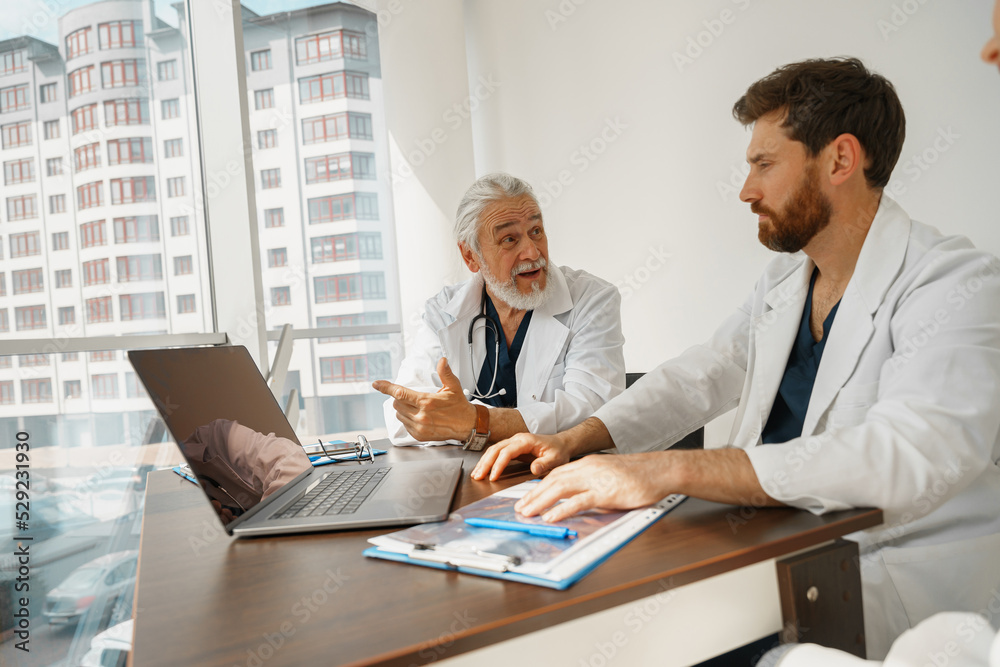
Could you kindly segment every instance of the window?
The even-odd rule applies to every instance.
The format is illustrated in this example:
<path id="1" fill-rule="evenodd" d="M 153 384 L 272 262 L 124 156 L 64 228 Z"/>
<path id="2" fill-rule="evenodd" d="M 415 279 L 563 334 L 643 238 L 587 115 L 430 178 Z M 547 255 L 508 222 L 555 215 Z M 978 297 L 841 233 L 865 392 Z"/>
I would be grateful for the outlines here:
<path id="1" fill-rule="evenodd" d="M 263 149 L 274 148 L 277 144 L 277 133 L 275 129 L 258 131 L 257 135 L 258 139 L 258 148 Z"/>
<path id="2" fill-rule="evenodd" d="M 70 353 L 62 353 L 61 357 L 61 361 L 66 362 L 73 362 L 78 361 L 78 352 L 72 352 Z"/>
<path id="3" fill-rule="evenodd" d="M 119 300 L 122 321 L 126 321 L 146 319 L 161 319 L 166 317 L 164 296 L 164 292 L 151 292 L 127 295 L 120 295 Z"/>
<path id="4" fill-rule="evenodd" d="M 284 227 L 284 221 L 283 208 L 274 208 L 264 210 L 265 224 L 266 228 Z"/>
<path id="5" fill-rule="evenodd" d="M 27 232 L 14 234 L 10 234 L 9 238 L 10 248 L 10 258 L 16 258 L 37 255 L 41 253 L 40 234 L 38 231 Z"/>
<path id="6" fill-rule="evenodd" d="M 167 181 L 167 196 L 171 198 L 183 196 L 185 193 L 185 180 L 183 176 L 168 178 Z"/>
<path id="7" fill-rule="evenodd" d="M 330 357 L 320 358 L 321 376 L 321 383 L 363 382 L 390 377 L 391 371 L 390 355 L 384 352 L 378 352 L 365 355 Z"/>
<path id="8" fill-rule="evenodd" d="M 47 366 L 51 365 L 50 355 L 46 354 L 23 354 L 18 356 L 18 361 L 19 367 L 32 367 Z"/>
<path id="9" fill-rule="evenodd" d="M 52 241 L 53 251 L 64 250 L 69 250 L 69 232 L 57 232 L 52 234 Z"/>
<path id="10" fill-rule="evenodd" d="M 160 254 L 137 255 L 117 257 L 117 264 L 118 282 L 135 282 L 157 280 L 162 279 L 162 259 Z"/>
<path id="11" fill-rule="evenodd" d="M 55 157 L 46 159 L 46 171 L 48 176 L 57 176 L 63 174 L 63 162 L 62 157 Z"/>
<path id="12" fill-rule="evenodd" d="M 317 263 L 355 259 L 382 259 L 381 237 L 380 233 L 354 233 L 342 235 L 318 237 L 311 240 L 312 262 Z"/>
<path id="13" fill-rule="evenodd" d="M 21 385 L 22 403 L 48 403 L 52 402 L 51 378 L 43 379 L 31 379 L 21 380 Z"/>
<path id="14" fill-rule="evenodd" d="M 307 184 L 340 180 L 352 178 L 359 179 L 374 179 L 374 155 L 367 153 L 342 153 L 305 159 L 305 176 Z"/>
<path id="15" fill-rule="evenodd" d="M 118 377 L 115 372 L 110 374 L 95 374 L 91 376 L 92 392 L 91 396 L 95 399 L 118 399 Z"/>
<path id="16" fill-rule="evenodd" d="M 64 213 L 66 210 L 65 195 L 62 194 L 58 195 L 51 195 L 49 198 L 49 206 L 50 214 Z"/>
<path id="17" fill-rule="evenodd" d="M 307 64 L 340 58 L 345 55 L 355 59 L 367 59 L 365 34 L 337 30 L 299 38 L 295 42 L 297 64 Z"/>
<path id="18" fill-rule="evenodd" d="M 97 125 L 96 120 L 96 114 L 97 104 L 94 103 L 77 108 L 71 112 L 73 130 L 71 131 L 74 135 L 84 131 L 96 129 Z M 107 104 L 105 108 L 107 114 Z"/>
<path id="19" fill-rule="evenodd" d="M 90 144 L 84 145 L 74 150 L 74 171 L 78 172 L 93 168 L 99 167 L 101 163 L 100 156 L 100 145 L 98 141 Z"/>
<path id="20" fill-rule="evenodd" d="M 72 71 L 68 75 L 68 80 L 69 84 L 68 91 L 68 97 L 72 98 L 78 95 L 94 90 L 94 83 L 93 81 L 94 65 L 88 65 Z"/>
<path id="21" fill-rule="evenodd" d="M 177 314 L 193 313 L 196 312 L 195 307 L 195 294 L 190 294 L 186 295 L 177 295 Z"/>
<path id="22" fill-rule="evenodd" d="M 347 138 L 373 140 L 371 120 L 370 114 L 347 112 L 307 118 L 302 120 L 303 143 L 308 144 L 318 143 Z"/>
<path id="23" fill-rule="evenodd" d="M 180 115 L 179 99 L 169 99 L 167 100 L 163 100 L 161 104 L 162 110 L 162 117 L 164 120 L 169 119 L 178 118 Z"/>
<path id="24" fill-rule="evenodd" d="M 318 277 L 314 278 L 315 303 L 322 303 L 362 299 L 385 299 L 384 275 L 380 273 L 363 273 L 336 276 Z"/>
<path id="25" fill-rule="evenodd" d="M 270 268 L 287 266 L 287 252 L 286 248 L 274 248 L 268 250 L 268 266 Z"/>
<path id="26" fill-rule="evenodd" d="M 91 36 L 90 38 L 91 27 L 87 26 L 71 33 L 65 38 L 66 50 L 66 60 L 70 60 L 79 56 L 90 52 Z"/>
<path id="27" fill-rule="evenodd" d="M 273 108 L 274 104 L 273 97 L 273 89 L 266 89 L 262 90 L 258 90 L 254 92 L 255 100 L 255 109 L 258 110 Z"/>
<path id="28" fill-rule="evenodd" d="M 126 371 L 125 375 L 126 395 L 127 398 L 137 398 L 146 396 L 146 392 L 139 381 L 136 374 L 130 371 Z"/>
<path id="29" fill-rule="evenodd" d="M 0 89 L 0 113 L 5 113 L 30 108 L 29 84 L 25 83 Z"/>
<path id="30" fill-rule="evenodd" d="M 363 60 L 367 58 L 367 47 L 366 36 L 361 33 L 343 31 L 343 49 L 345 56 L 355 59 Z"/>
<path id="31" fill-rule="evenodd" d="M 64 381 L 64 399 L 71 399 L 80 398 L 82 394 L 81 391 L 81 380 L 71 380 L 67 381 Z"/>
<path id="32" fill-rule="evenodd" d="M 280 175 L 280 168 L 276 168 L 272 169 L 266 169 L 261 171 L 261 189 L 271 189 L 280 187 L 281 182 Z"/>
<path id="33" fill-rule="evenodd" d="M 364 73 L 340 71 L 299 79 L 299 86 L 300 102 L 304 104 L 345 97 L 363 99 L 369 99 L 368 75 Z"/>
<path id="34" fill-rule="evenodd" d="M 10 380 L 0 382 L 0 404 L 7 405 L 14 403 L 14 398 L 13 381 Z"/>
<path id="35" fill-rule="evenodd" d="M 149 123 L 148 102 L 144 99 L 126 99 L 111 100 L 104 102 L 105 120 L 107 126 L 130 125 L 141 125 Z"/>
<path id="36" fill-rule="evenodd" d="M 157 63 L 157 75 L 159 81 L 168 81 L 177 79 L 176 68 L 176 59 L 165 61 Z"/>
<path id="37" fill-rule="evenodd" d="M 258 71 L 267 70 L 272 68 L 271 57 L 271 52 L 269 48 L 251 53 L 251 67 L 252 71 Z"/>
<path id="38" fill-rule="evenodd" d="M 96 323 L 111 322 L 113 319 L 111 296 L 105 296 L 86 300 L 87 314 L 87 323 Z"/>
<path id="39" fill-rule="evenodd" d="M 44 305 L 36 305 L 15 308 L 16 329 L 19 331 L 27 330 L 42 329 L 46 327 L 46 310 Z"/>
<path id="40" fill-rule="evenodd" d="M 171 232 L 171 236 L 176 237 L 189 235 L 189 220 L 187 216 L 170 217 Z"/>
<path id="41" fill-rule="evenodd" d="M 183 145 L 181 137 L 164 141 L 164 154 L 165 158 L 179 157 L 183 155 Z"/>
<path id="42" fill-rule="evenodd" d="M 290 287 L 286 286 L 281 287 L 271 287 L 271 302 L 272 306 L 281 306 L 290 305 L 291 301 L 290 294 Z"/>
<path id="43" fill-rule="evenodd" d="M 109 259 L 103 258 L 97 260 L 87 261 L 82 264 L 82 278 L 84 287 L 99 284 L 106 284 L 110 282 L 110 278 Z"/>
<path id="44" fill-rule="evenodd" d="M 42 104 L 49 103 L 57 101 L 57 86 L 55 82 L 50 83 L 39 85 L 39 103 Z"/>
<path id="45" fill-rule="evenodd" d="M 174 258 L 174 275 L 187 275 L 193 273 L 193 264 L 191 255 L 184 256 L 179 256 Z"/>
<path id="46" fill-rule="evenodd" d="M 43 135 L 45 140 L 55 139 L 60 137 L 60 124 L 59 120 L 52 120 L 50 121 L 44 121 L 43 126 Z"/>
<path id="47" fill-rule="evenodd" d="M 0 271 L 0 296 L 6 296 L 6 284 L 5 280 L 6 274 Z"/>
<path id="48" fill-rule="evenodd" d="M 112 88 L 130 86 L 135 86 L 145 83 L 144 68 L 144 61 L 137 59 L 126 59 L 101 62 L 102 88 Z"/>
<path id="49" fill-rule="evenodd" d="M 387 312 L 383 311 L 317 317 L 317 327 L 342 327 L 384 324 L 388 322 Z M 371 335 L 367 336 L 345 336 L 323 337 L 318 339 L 317 343 L 325 343 L 372 339 L 377 338 L 387 338 L 387 335 Z"/>
<path id="50" fill-rule="evenodd" d="M 115 350 L 103 350 L 101 351 L 92 351 L 88 353 L 88 358 L 90 362 L 111 362 L 116 360 L 117 355 Z"/>
<path id="51" fill-rule="evenodd" d="M 35 218 L 37 217 L 36 196 L 33 194 L 7 198 L 7 215 L 9 221 L 14 221 Z"/>
<path id="52" fill-rule="evenodd" d="M 77 187 L 77 206 L 78 210 L 83 210 L 103 205 L 103 190 L 101 181 L 97 181 Z"/>
<path id="53" fill-rule="evenodd" d="M 34 269 L 16 270 L 11 273 L 13 295 L 43 291 L 44 287 L 43 272 L 41 268 L 32 268 Z"/>
<path id="54" fill-rule="evenodd" d="M 152 163 L 154 159 L 150 137 L 135 137 L 134 138 L 114 139 L 107 142 L 109 165 L 146 163 Z"/>
<path id="55" fill-rule="evenodd" d="M 58 308 L 58 316 L 59 324 L 64 326 L 75 324 L 75 306 L 68 306 Z"/>
<path id="56" fill-rule="evenodd" d="M 0 309 L 0 332 L 9 332 L 9 325 L 8 312 L 6 308 L 2 308 L 4 309 Z M 2 361 L 3 357 L 0 357 L 0 361 Z"/>
<path id="57" fill-rule="evenodd" d="M 115 239 L 115 244 L 150 242 L 155 242 L 160 240 L 158 218 L 155 214 L 148 216 L 138 216 L 118 218 L 113 219 Z"/>
<path id="58" fill-rule="evenodd" d="M 114 179 L 110 180 L 111 200 L 112 205 L 143 202 L 156 202 L 154 177 L 150 176 Z"/>
<path id="59" fill-rule="evenodd" d="M 105 229 L 105 221 L 102 220 L 85 223 L 80 225 L 80 237 L 81 247 L 86 248 L 97 246 L 101 246 L 106 244 Z"/>
<path id="60" fill-rule="evenodd" d="M 56 270 L 54 274 L 55 276 L 55 288 L 68 288 L 72 287 L 72 272 L 69 268 L 64 270 Z M 61 312 L 64 309 L 60 308 L 60 324 L 65 324 Z"/>
<path id="61" fill-rule="evenodd" d="M 27 65 L 26 52 L 23 48 L 22 50 L 8 51 L 0 55 L 0 76 L 6 76 L 27 71 Z"/>
<path id="62" fill-rule="evenodd" d="M 100 49 L 133 48 L 143 46 L 143 35 L 141 21 L 114 21 L 103 23 L 98 26 Z"/>
<path id="63" fill-rule="evenodd" d="M 33 165 L 35 161 L 31 158 L 4 162 L 4 181 L 5 185 L 9 185 L 34 181 L 35 177 Z"/>
<path id="64" fill-rule="evenodd" d="M 30 120 L 24 122 L 2 125 L 2 145 L 4 149 L 12 148 L 22 146 L 31 145 Z"/>
<path id="65" fill-rule="evenodd" d="M 313 224 L 348 219 L 367 219 L 374 220 L 378 219 L 377 196 L 373 193 L 351 193 L 347 194 L 322 197 L 308 200 L 308 206 L 309 224 Z"/>

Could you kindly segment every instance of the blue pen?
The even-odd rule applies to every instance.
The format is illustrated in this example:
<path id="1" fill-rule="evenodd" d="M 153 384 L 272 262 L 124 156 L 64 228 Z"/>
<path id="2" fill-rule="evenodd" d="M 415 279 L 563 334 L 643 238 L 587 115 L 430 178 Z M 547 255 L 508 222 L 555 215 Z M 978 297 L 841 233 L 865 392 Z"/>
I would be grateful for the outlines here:
<path id="1" fill-rule="evenodd" d="M 577 532 L 568 528 L 563 527 L 532 524 L 518 522 L 479 518 L 465 518 L 465 524 L 477 527 L 522 532 L 535 536 L 559 539 L 573 538 L 577 537 Z"/>

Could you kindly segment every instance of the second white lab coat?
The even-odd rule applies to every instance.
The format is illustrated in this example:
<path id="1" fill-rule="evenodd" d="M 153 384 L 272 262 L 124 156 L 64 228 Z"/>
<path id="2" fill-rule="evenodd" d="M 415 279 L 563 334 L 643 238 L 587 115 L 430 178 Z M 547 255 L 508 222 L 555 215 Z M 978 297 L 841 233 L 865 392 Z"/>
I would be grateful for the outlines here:
<path id="1" fill-rule="evenodd" d="M 869 658 L 882 658 L 895 636 L 938 611 L 984 612 L 991 603 L 1000 608 L 1000 363 L 1000 262 L 961 237 L 944 237 L 933 228 L 914 221 L 890 198 L 884 195 L 835 318 L 818 372 L 800 437 L 783 444 L 761 445 L 761 437 L 797 334 L 814 265 L 803 253 L 780 256 L 770 263 L 749 299 L 704 343 L 661 365 L 595 414 L 607 426 L 620 452 L 661 450 L 716 417 L 737 407 L 730 443 L 746 450 L 763 489 L 776 500 L 817 513 L 856 507 L 881 507 L 886 521 L 882 526 L 852 535 L 860 547 Z"/>

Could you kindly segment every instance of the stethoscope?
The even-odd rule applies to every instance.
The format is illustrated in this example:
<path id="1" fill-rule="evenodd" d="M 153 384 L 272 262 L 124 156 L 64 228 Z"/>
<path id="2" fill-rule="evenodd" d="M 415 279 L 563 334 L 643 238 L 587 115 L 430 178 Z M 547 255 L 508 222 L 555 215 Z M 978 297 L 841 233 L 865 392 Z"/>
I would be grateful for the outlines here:
<path id="1" fill-rule="evenodd" d="M 473 377 L 477 377 L 475 373 L 475 363 L 473 355 L 473 334 L 476 323 L 480 320 L 484 320 L 484 328 L 492 328 L 495 342 L 494 354 L 493 375 L 489 389 L 485 395 L 478 393 L 478 382 L 475 382 L 473 391 L 464 388 L 463 393 L 468 397 L 483 400 L 487 400 L 507 394 L 504 387 L 494 392 L 499 362 L 499 345 L 500 341 L 499 326 L 494 318 L 486 313 L 486 289 L 484 284 L 482 295 L 480 313 L 475 316 L 470 324 L 468 334 L 468 343 L 470 359 L 470 366 L 473 370 Z"/>

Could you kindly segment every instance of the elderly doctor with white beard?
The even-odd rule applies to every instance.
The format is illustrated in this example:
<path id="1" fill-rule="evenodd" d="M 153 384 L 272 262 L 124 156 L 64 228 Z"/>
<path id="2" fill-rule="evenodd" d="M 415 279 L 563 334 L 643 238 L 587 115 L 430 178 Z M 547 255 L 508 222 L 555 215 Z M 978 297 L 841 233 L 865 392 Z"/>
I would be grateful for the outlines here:
<path id="1" fill-rule="evenodd" d="M 385 403 L 385 420 L 394 445 L 452 442 L 473 450 L 522 432 L 550 434 L 575 426 L 624 389 L 625 380 L 619 292 L 612 285 L 585 272 L 549 264 L 546 236 L 539 204 L 527 182 L 499 172 L 479 179 L 468 189 L 458 208 L 455 230 L 459 251 L 473 278 L 446 288 L 427 301 L 422 321 L 402 363 L 395 383 L 376 381 L 372 387 L 392 398 Z"/>

